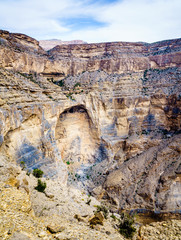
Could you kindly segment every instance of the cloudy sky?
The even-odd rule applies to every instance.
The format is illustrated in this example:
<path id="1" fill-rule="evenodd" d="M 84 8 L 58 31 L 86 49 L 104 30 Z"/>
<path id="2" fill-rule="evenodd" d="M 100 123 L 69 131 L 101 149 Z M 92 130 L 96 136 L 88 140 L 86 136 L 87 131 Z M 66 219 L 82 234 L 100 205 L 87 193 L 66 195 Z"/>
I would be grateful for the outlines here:
<path id="1" fill-rule="evenodd" d="M 136 41 L 153 42 L 166 39 L 178 38 L 181 37 L 181 0 L 0 0 L 0 29 L 9 30 L 7 31 L 24 33 L 39 40 L 44 39 L 54 39 L 69 40 L 80 39 L 89 42 L 127 41 Z"/>

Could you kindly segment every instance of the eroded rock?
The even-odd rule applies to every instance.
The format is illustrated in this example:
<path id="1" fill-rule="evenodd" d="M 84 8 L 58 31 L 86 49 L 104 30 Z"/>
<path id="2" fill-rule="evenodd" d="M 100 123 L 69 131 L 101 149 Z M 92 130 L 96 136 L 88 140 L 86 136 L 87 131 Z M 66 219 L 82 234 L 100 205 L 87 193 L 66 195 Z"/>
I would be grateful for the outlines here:
<path id="1" fill-rule="evenodd" d="M 56 224 L 52 224 L 47 226 L 47 230 L 51 232 L 52 233 L 56 233 L 61 232 L 65 230 L 65 228 L 66 227 L 62 226 Z"/>
<path id="2" fill-rule="evenodd" d="M 97 225 L 98 224 L 103 225 L 104 216 L 102 212 L 96 212 L 94 216 L 89 219 L 90 225 Z"/>

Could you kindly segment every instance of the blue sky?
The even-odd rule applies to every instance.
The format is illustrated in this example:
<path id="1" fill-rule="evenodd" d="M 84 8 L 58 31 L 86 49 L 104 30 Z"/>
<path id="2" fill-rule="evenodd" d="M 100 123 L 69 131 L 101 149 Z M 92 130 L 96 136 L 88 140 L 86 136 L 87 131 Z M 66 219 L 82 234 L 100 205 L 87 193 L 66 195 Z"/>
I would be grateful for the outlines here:
<path id="1" fill-rule="evenodd" d="M 127 41 L 135 42 L 136 41 L 153 42 L 166 39 L 178 38 L 181 37 L 181 0 L 96 0 L 0 0 L 0 8 L 1 12 L 0 17 L 0 29 L 4 29 L 13 32 L 18 32 L 27 34 L 39 40 L 42 39 L 52 39 L 71 40 L 80 39 L 89 42 Z"/>

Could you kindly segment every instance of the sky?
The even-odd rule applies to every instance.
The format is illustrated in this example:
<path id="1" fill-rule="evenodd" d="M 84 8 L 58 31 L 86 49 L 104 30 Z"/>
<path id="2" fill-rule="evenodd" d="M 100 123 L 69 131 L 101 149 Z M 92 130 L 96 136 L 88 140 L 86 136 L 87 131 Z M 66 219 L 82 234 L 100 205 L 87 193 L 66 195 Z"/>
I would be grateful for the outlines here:
<path id="1" fill-rule="evenodd" d="M 38 40 L 47 39 L 59 39 L 64 41 L 81 39 L 89 43 L 98 42 L 123 41 L 136 42 L 154 42 L 167 39 L 180 38 L 181 36 L 181 0 L 0 0 L 0 29 L 7 30 L 11 32 L 22 33 L 26 34 Z"/>

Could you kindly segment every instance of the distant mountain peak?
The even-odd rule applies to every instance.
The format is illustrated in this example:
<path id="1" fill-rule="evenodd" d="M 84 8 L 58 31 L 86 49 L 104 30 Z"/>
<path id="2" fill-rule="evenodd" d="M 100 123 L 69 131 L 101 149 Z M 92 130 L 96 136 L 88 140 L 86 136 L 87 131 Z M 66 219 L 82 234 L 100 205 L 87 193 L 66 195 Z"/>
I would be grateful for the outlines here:
<path id="1" fill-rule="evenodd" d="M 40 40 L 39 43 L 42 48 L 47 51 L 53 48 L 58 45 L 63 45 L 78 44 L 84 44 L 88 43 L 82 40 L 78 40 L 64 41 L 57 39 L 51 39 L 49 40 Z"/>

